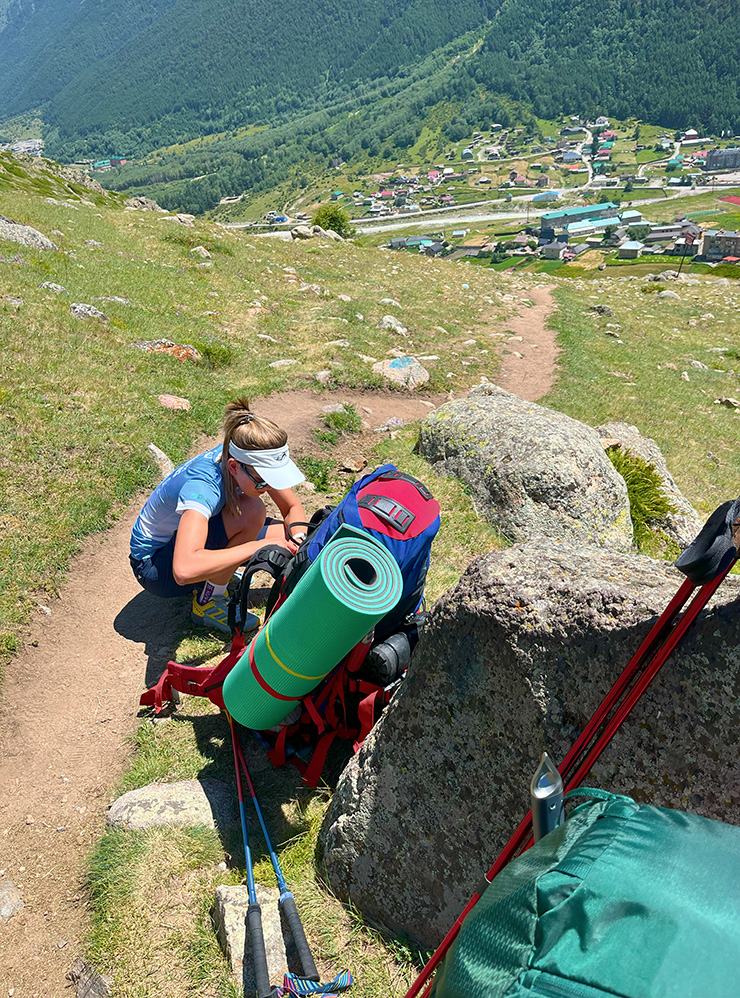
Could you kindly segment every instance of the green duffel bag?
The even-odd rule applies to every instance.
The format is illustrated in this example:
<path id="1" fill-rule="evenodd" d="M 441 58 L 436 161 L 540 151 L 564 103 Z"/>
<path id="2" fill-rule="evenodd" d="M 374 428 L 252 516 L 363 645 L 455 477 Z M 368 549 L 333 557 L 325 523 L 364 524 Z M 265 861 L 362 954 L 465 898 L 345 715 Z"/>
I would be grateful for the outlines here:
<path id="1" fill-rule="evenodd" d="M 501 872 L 469 914 L 435 978 L 432 998 L 561 998 L 620 996 L 627 998 L 738 998 L 740 994 L 740 828 L 669 809 L 636 804 L 631 798 L 583 789 L 577 794 L 593 798 L 577 807 L 565 822 Z"/>

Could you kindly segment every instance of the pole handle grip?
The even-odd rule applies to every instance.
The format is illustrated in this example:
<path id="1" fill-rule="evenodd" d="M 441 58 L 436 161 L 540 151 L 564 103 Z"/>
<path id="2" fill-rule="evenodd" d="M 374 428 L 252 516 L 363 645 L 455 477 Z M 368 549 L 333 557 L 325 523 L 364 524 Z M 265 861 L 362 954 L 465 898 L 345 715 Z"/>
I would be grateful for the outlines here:
<path id="1" fill-rule="evenodd" d="M 263 931 L 260 905 L 256 902 L 249 905 L 247 915 L 247 920 L 251 941 L 251 946 L 253 959 L 256 990 L 258 998 L 272 998 L 273 990 L 270 985 Z"/>
<path id="2" fill-rule="evenodd" d="M 303 971 L 303 977 L 315 983 L 321 980 L 307 940 L 293 896 L 290 892 L 285 892 L 280 899 L 280 906 L 286 917 L 294 940 Z"/>

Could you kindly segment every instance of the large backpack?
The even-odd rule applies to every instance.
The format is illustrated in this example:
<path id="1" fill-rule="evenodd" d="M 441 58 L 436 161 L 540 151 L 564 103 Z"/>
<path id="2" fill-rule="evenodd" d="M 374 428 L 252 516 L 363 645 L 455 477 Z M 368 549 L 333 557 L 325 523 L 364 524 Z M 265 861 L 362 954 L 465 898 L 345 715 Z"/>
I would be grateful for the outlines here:
<path id="1" fill-rule="evenodd" d="M 276 730 L 258 733 L 274 765 L 280 766 L 290 757 L 310 786 L 317 786 L 328 751 L 336 738 L 349 739 L 357 750 L 396 691 L 406 671 L 424 616 L 421 608 L 432 543 L 440 527 L 440 507 L 429 490 L 420 482 L 388 463 L 357 481 L 337 506 L 320 509 L 307 526 L 307 537 L 294 557 L 283 548 L 269 544 L 256 553 L 245 568 L 240 587 L 231 602 L 229 617 L 235 635 L 228 656 L 212 670 L 170 663 L 156 686 L 142 695 L 141 704 L 154 706 L 157 713 L 176 691 L 206 696 L 223 709 L 222 683 L 246 649 L 241 627 L 249 608 L 251 580 L 257 572 L 266 571 L 275 579 L 265 608 L 265 619 L 289 598 L 296 584 L 324 547 L 344 527 L 362 531 L 385 546 L 398 563 L 404 582 L 400 601 L 350 653 L 330 671 L 324 680 Z"/>
<path id="2" fill-rule="evenodd" d="M 592 800 L 577 807 L 567 820 L 499 873 L 468 915 L 435 978 L 430 998 L 662 998 L 739 995 L 740 991 L 740 828 L 671 809 L 636 804 L 631 798 L 583 788 L 576 793 Z"/>

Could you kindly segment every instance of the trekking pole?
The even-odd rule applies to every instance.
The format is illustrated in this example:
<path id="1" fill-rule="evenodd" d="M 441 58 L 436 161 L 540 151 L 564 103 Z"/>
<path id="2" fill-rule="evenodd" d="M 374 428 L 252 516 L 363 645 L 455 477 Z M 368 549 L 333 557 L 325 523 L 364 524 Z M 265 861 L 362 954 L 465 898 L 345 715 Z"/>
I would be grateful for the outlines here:
<path id="1" fill-rule="evenodd" d="M 233 719 L 229 716 L 232 738 L 237 769 L 242 768 L 255 811 L 262 830 L 280 891 L 279 906 L 286 916 L 296 947 L 306 980 L 314 982 L 321 980 L 305 934 L 295 902 L 294 896 L 288 889 L 277 855 L 274 850 L 245 760 Z M 242 799 L 240 794 L 240 807 Z"/>
<path id="2" fill-rule="evenodd" d="M 262 924 L 261 908 L 257 900 L 251 851 L 249 844 L 242 783 L 233 722 L 229 716 L 229 722 L 232 727 L 232 736 L 236 777 L 243 841 L 245 854 L 249 901 L 247 920 L 251 942 L 257 998 L 272 998 L 274 991 L 270 984 Z"/>

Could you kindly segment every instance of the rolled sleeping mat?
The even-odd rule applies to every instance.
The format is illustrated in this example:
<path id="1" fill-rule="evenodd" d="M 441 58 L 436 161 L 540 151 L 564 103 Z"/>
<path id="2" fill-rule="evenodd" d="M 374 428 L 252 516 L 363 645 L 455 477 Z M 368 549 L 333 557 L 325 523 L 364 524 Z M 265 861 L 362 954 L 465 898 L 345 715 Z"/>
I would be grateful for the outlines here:
<path id="1" fill-rule="evenodd" d="M 271 616 L 226 678 L 223 688 L 224 703 L 230 714 L 245 727 L 261 730 L 278 725 L 294 708 L 397 603 L 402 595 L 403 581 L 398 564 L 386 548 L 368 537 L 350 536 L 329 542 L 299 581 L 288 599 Z"/>

